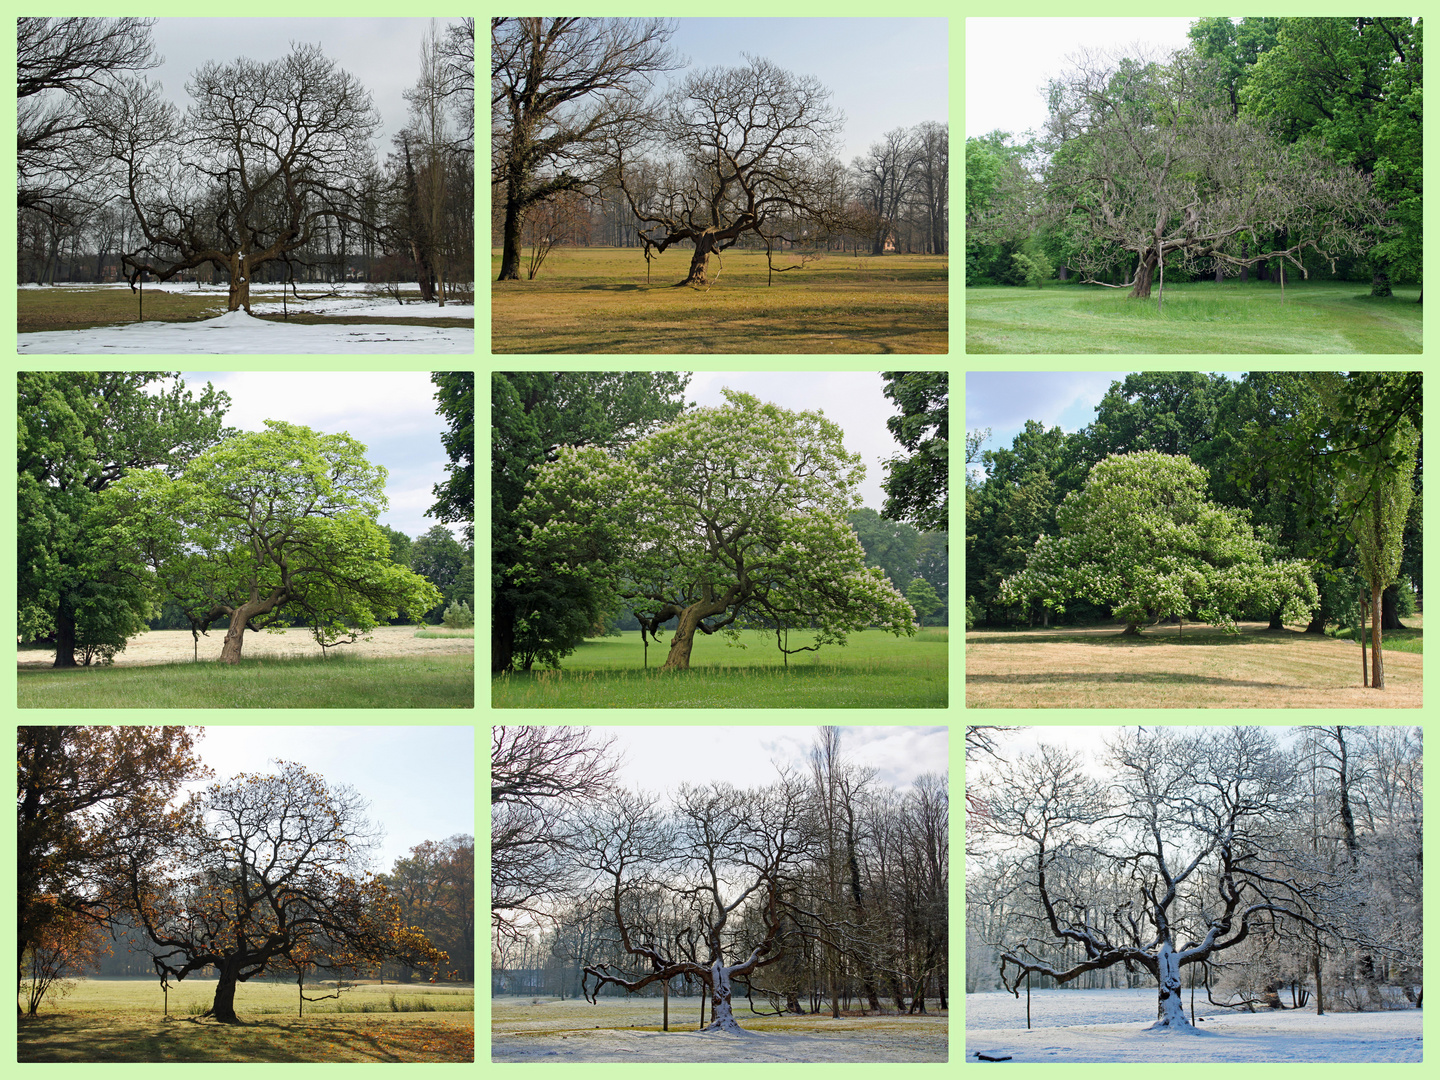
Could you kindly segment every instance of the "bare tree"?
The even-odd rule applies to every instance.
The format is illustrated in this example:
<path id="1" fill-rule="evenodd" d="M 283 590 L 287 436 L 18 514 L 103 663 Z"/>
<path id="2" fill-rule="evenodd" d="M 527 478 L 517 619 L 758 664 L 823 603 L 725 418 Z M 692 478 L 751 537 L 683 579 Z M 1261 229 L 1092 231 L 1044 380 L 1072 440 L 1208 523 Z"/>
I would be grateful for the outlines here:
<path id="1" fill-rule="evenodd" d="M 1301 144 L 1283 145 L 1261 124 L 1231 117 L 1226 109 L 1199 105 L 1196 95 L 1197 62 L 1190 52 L 1178 52 L 1165 64 L 1127 62 L 1116 66 L 1102 57 L 1081 55 L 1070 75 L 1051 84 L 1050 155 L 1046 178 L 1050 221 L 1070 239 L 1073 253 L 1068 261 L 1094 285 L 1127 252 L 1135 267 L 1124 285 L 1136 297 L 1149 297 L 1153 281 L 1172 257 L 1183 266 L 1216 265 L 1227 272 L 1275 258 L 1287 262 L 1307 274 L 1299 254 L 1308 248 L 1333 261 L 1340 252 L 1364 253 L 1386 213 L 1362 173 L 1335 165 Z"/>
<path id="2" fill-rule="evenodd" d="M 927 226 L 930 253 L 938 256 L 948 252 L 949 124 L 926 122 L 915 127 L 913 135 L 917 158 L 916 188 Z"/>
<path id="3" fill-rule="evenodd" d="M 19 209 L 33 209 L 50 217 L 69 218 L 82 189 L 95 175 L 103 156 L 97 153 L 95 108 L 106 96 L 119 92 L 118 73 L 150 69 L 159 62 L 149 35 L 154 19 L 123 18 L 119 19 L 30 17 L 17 19 L 17 117 L 16 144 Z"/>
<path id="4" fill-rule="evenodd" d="M 885 133 L 881 142 L 873 143 L 866 154 L 854 159 L 852 167 L 859 177 L 859 191 L 872 223 L 872 255 L 881 255 L 899 217 L 902 205 L 911 192 L 913 180 L 919 170 L 918 148 L 912 134 L 904 128 L 897 128 Z"/>
<path id="5" fill-rule="evenodd" d="M 528 209 L 558 193 L 586 189 L 606 171 L 604 157 L 597 152 L 605 140 L 629 128 L 640 114 L 652 75 L 677 67 L 677 60 L 665 45 L 674 32 L 673 24 L 663 19 L 492 18 L 492 183 L 497 187 L 496 202 L 505 208 L 500 280 L 519 280 L 521 228 Z"/>
<path id="6" fill-rule="evenodd" d="M 746 67 L 693 71 L 668 95 L 648 148 L 658 164 L 655 194 L 643 203 L 632 188 L 624 141 L 613 143 L 615 174 L 641 227 L 640 237 L 647 250 L 662 252 L 675 243 L 694 244 L 689 273 L 678 285 L 706 285 L 708 258 L 728 249 L 747 234 L 755 234 L 770 250 L 778 241 L 796 241 L 795 226 L 808 223 L 823 229 L 838 224 L 841 209 L 828 201 L 832 186 L 828 168 L 833 138 L 845 118 L 830 105 L 830 92 L 813 76 L 794 75 L 763 59 L 749 58 Z"/>
<path id="7" fill-rule="evenodd" d="M 599 963 L 585 965 L 585 994 L 590 1001 L 608 984 L 631 992 L 684 975 L 699 980 L 710 996 L 713 1019 L 705 1031 L 738 1031 L 731 1006 L 735 984 L 783 958 L 787 941 L 785 913 L 794 907 L 786 899 L 813 836 L 808 785 L 793 776 L 783 775 L 773 786 L 746 792 L 724 784 L 681 788 L 673 815 L 663 814 L 648 797 L 622 792 L 584 818 L 585 848 L 575 854 L 580 864 L 593 872 L 596 891 L 605 894 L 625 964 Z M 658 889 L 680 899 L 688 924 L 668 941 L 662 941 L 644 900 Z"/>
<path id="8" fill-rule="evenodd" d="M 618 764 L 609 754 L 613 738 L 597 738 L 584 727 L 496 726 L 492 730 L 491 771 L 492 836 L 491 840 L 492 926 L 497 932 L 513 936 L 519 932 L 515 924 L 521 916 L 544 914 L 547 898 L 560 890 L 566 876 L 562 862 L 571 835 L 566 816 L 582 801 L 595 799 L 609 790 Z"/>
<path id="9" fill-rule="evenodd" d="M 324 56 L 318 45 L 294 44 L 288 56 L 264 64 L 242 58 L 229 64 L 205 63 L 186 85 L 193 100 L 182 123 L 174 108 L 159 97 L 159 88 L 133 79 L 108 102 L 104 125 L 110 153 L 119 163 L 124 191 L 143 233 L 144 243 L 123 257 L 131 287 L 146 272 L 162 280 L 208 263 L 229 275 L 229 310 L 249 309 L 249 284 L 260 267 L 308 244 L 337 219 L 352 215 L 355 196 L 374 155 L 370 140 L 380 120 L 366 88 Z"/>
<path id="10" fill-rule="evenodd" d="M 1273 940 L 1294 929 L 1322 930 L 1315 911 L 1324 888 L 1300 879 L 1280 835 L 1288 816 L 1296 810 L 1293 761 L 1279 752 L 1263 728 L 1239 727 L 1177 736 L 1162 728 L 1122 729 L 1109 744 L 1112 783 L 1104 784 L 1086 774 L 1077 757 L 1045 746 L 1038 755 L 1001 767 L 987 789 L 985 831 L 998 861 L 1014 866 L 1014 885 L 1031 903 L 1003 923 L 999 950 L 1002 980 L 1013 994 L 1027 974 L 1041 974 L 1064 984 L 1083 974 L 1120 965 L 1147 972 L 1159 988 L 1157 1028 L 1189 1029 L 1180 998 L 1182 969 L 1190 965 L 1216 962 L 1220 954 L 1252 938 Z M 1108 899 L 1089 882 L 1095 867 L 1109 865 L 1128 883 L 1126 900 Z"/>

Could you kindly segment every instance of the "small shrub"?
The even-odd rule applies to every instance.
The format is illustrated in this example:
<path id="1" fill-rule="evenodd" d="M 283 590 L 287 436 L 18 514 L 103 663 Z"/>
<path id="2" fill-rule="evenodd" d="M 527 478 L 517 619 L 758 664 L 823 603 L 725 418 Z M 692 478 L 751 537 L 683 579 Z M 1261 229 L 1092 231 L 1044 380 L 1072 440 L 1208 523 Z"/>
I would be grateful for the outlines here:
<path id="1" fill-rule="evenodd" d="M 442 625 L 454 629 L 474 627 L 474 615 L 467 602 L 457 602 L 452 602 L 446 609 L 442 618 Z"/>

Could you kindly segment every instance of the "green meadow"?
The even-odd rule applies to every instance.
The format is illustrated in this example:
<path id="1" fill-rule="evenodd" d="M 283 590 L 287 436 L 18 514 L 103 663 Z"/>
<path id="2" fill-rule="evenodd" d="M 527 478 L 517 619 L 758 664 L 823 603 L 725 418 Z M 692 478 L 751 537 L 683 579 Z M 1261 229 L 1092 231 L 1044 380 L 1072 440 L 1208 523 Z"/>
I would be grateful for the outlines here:
<path id="1" fill-rule="evenodd" d="M 743 634 L 744 648 L 726 645 L 722 635 L 696 636 L 689 671 L 660 672 L 668 651 L 668 633 L 649 645 L 648 663 L 638 630 L 587 641 L 557 669 L 503 674 L 492 678 L 493 708 L 944 708 L 948 702 L 948 627 L 931 627 L 903 639 L 874 629 L 850 636 L 848 645 L 789 655 L 788 664 L 777 648 L 774 634 L 754 631 Z M 809 634 L 790 633 L 788 648 L 809 644 Z"/>
<path id="2" fill-rule="evenodd" d="M 1095 286 L 983 287 L 965 289 L 966 353 L 971 354 L 1068 354 L 1072 353 L 1201 354 L 1420 354 L 1423 320 L 1419 286 L 1395 288 L 1392 298 L 1372 299 L 1364 282 L 1306 282 L 1302 280 L 1280 288 L 1273 284 L 1195 282 L 1165 286 L 1163 305 L 1157 305 L 1157 293 L 1148 300 L 1131 299 L 1127 290 Z"/>
<path id="3" fill-rule="evenodd" d="M 235 666 L 212 661 L 63 669 L 23 668 L 18 671 L 18 703 L 20 708 L 246 708 L 473 708 L 474 653 L 427 654 L 402 657 L 368 658 L 340 651 L 326 657 L 245 657 Z"/>
<path id="4" fill-rule="evenodd" d="M 769 276 L 765 252 L 731 250 L 711 259 L 707 287 L 675 287 L 689 272 L 689 249 L 672 249 L 647 263 L 640 249 L 556 247 L 533 280 L 525 280 L 526 260 L 522 259 L 522 280 L 498 282 L 499 248 L 492 251 L 492 351 L 499 353 L 822 353 L 945 353 L 948 349 L 948 257 L 820 252 L 804 267 Z M 799 264 L 799 254 L 776 252 L 776 267 Z"/>

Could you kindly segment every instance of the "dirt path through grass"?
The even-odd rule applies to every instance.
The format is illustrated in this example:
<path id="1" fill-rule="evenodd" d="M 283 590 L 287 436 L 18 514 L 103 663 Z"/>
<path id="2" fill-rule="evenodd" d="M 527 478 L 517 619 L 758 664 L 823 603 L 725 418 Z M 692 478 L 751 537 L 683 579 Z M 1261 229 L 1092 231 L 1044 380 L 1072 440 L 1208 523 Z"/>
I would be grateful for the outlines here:
<path id="1" fill-rule="evenodd" d="M 1240 636 L 1223 635 L 1215 628 L 1187 625 L 1182 636 L 1174 627 L 1147 631 L 1138 639 L 1121 637 L 1114 626 L 997 634 L 971 633 L 966 638 L 966 704 L 967 708 L 1421 708 L 1423 697 L 1423 655 L 1397 651 L 1385 651 L 1386 690 L 1377 691 L 1361 687 L 1360 652 L 1352 642 L 1303 634 L 1296 630 L 1269 631 L 1257 623 L 1243 624 Z"/>

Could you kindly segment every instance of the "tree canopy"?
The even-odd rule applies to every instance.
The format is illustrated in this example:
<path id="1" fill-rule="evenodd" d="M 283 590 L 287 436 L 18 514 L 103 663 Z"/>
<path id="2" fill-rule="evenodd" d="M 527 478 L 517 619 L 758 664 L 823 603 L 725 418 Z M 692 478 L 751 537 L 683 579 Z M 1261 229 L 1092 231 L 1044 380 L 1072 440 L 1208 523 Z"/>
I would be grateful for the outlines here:
<path id="1" fill-rule="evenodd" d="M 22 372 L 18 374 L 17 498 L 18 628 L 25 638 L 55 637 L 55 667 L 75 667 L 77 648 L 86 662 L 111 659 L 152 613 L 149 593 L 117 562 L 115 549 L 99 539 L 90 522 L 100 494 L 130 473 L 154 469 L 175 476 L 189 460 L 230 433 L 220 425 L 230 398 L 207 384 L 198 399 L 173 372 Z M 163 389 L 154 385 L 172 377 L 175 383 Z"/>
<path id="2" fill-rule="evenodd" d="M 882 515 L 896 521 L 908 520 L 924 531 L 948 532 L 948 374 L 944 372 L 885 372 L 885 396 L 895 402 L 902 414 L 887 419 L 887 427 L 896 440 L 910 453 L 910 457 L 896 457 L 886 462 L 887 476 L 884 486 L 888 496 Z"/>
<path id="3" fill-rule="evenodd" d="M 1213 504 L 1205 498 L 1207 471 L 1185 458 L 1148 450 L 1109 457 L 1092 468 L 1082 489 L 1069 495 L 1055 512 L 1060 536 L 1039 536 L 1023 571 L 1005 580 L 1001 596 L 1011 601 L 1035 599 L 1058 611 L 1070 596 L 1113 607 L 1115 617 L 1126 621 L 1126 634 L 1138 633 L 1141 623 L 1156 617 L 1181 616 L 1229 626 L 1248 610 L 1282 608 L 1291 621 L 1308 619 L 1319 598 L 1314 584 L 1302 563 L 1271 558 L 1266 544 L 1256 538 L 1243 514 Z"/>
<path id="4" fill-rule="evenodd" d="M 814 629 L 814 646 L 845 643 L 847 634 L 874 625 L 898 635 L 915 632 L 914 611 L 879 569 L 865 566 L 864 553 L 845 517 L 861 501 L 854 490 L 864 475 L 858 457 L 844 450 L 841 429 L 818 412 L 792 412 L 726 388 L 725 406 L 697 409 L 612 457 L 597 448 L 565 449 L 536 472 L 522 512 L 535 526 L 523 545 L 531 562 L 597 590 L 611 609 L 626 599 L 652 635 L 664 621 L 679 618 L 665 667 L 687 669 L 695 632 L 724 632 L 735 642 L 743 628 Z"/>
<path id="5" fill-rule="evenodd" d="M 390 542 L 374 520 L 387 504 L 384 492 L 385 470 L 364 460 L 365 447 L 346 434 L 322 435 L 308 428 L 279 421 L 266 421 L 265 431 L 240 433 L 198 457 L 175 479 L 155 470 L 132 473 L 105 495 L 105 542 L 134 558 L 139 576 L 150 576 L 181 605 L 198 629 L 225 615 L 230 621 L 220 660 L 239 662 L 245 629 L 264 629 L 301 614 L 322 646 L 355 641 L 400 610 L 424 611 L 438 604 L 441 594 L 429 581 L 390 560 Z"/>
<path id="6" fill-rule="evenodd" d="M 449 429 L 440 436 L 450 462 L 446 467 L 449 477 L 444 483 L 433 488 L 438 500 L 429 512 L 443 523 L 464 523 L 466 537 L 473 545 L 474 535 L 474 400 L 475 378 L 473 372 L 437 372 L 432 376 L 441 415 L 449 422 Z"/>

